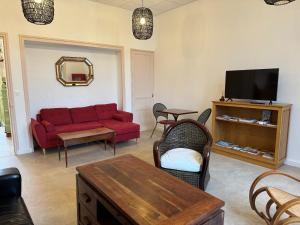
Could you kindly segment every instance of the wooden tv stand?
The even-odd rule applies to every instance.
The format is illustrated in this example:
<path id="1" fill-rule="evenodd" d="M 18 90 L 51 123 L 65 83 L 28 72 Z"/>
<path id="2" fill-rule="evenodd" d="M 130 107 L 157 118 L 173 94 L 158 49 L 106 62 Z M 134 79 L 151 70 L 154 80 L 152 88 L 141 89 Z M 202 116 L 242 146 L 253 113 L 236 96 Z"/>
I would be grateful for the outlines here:
<path id="1" fill-rule="evenodd" d="M 283 163 L 286 157 L 290 116 L 291 104 L 256 104 L 244 102 L 227 102 L 213 101 L 212 124 L 212 130 L 214 142 L 213 147 L 213 151 L 220 154 L 262 166 L 274 169 L 279 168 Z M 224 120 L 216 117 L 224 115 L 232 116 L 242 118 L 254 118 L 261 121 L 262 110 L 269 110 L 272 112 L 271 119 L 271 125 L 261 125 L 257 123 L 251 123 L 239 121 Z M 266 152 L 274 153 L 274 158 L 267 158 L 262 156 L 262 154 L 256 155 L 229 148 L 216 145 L 219 140 L 223 140 L 240 146 L 241 147 L 251 147 Z"/>

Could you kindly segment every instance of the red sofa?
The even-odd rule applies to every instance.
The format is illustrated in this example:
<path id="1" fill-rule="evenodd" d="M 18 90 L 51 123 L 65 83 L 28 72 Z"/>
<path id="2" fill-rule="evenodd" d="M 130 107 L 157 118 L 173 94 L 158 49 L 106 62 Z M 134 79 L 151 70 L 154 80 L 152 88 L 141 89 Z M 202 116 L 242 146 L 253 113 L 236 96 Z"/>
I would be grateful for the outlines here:
<path id="1" fill-rule="evenodd" d="M 140 127 L 138 124 L 132 123 L 133 117 L 132 113 L 117 110 L 117 104 L 105 104 L 76 108 L 60 108 L 44 109 L 40 110 L 40 114 L 38 114 L 36 119 L 31 119 L 31 127 L 34 138 L 39 146 L 44 149 L 55 147 L 62 145 L 57 137 L 58 133 L 78 131 L 102 127 L 106 127 L 115 130 L 116 134 L 115 141 L 116 143 L 132 139 L 136 139 L 140 137 Z"/>

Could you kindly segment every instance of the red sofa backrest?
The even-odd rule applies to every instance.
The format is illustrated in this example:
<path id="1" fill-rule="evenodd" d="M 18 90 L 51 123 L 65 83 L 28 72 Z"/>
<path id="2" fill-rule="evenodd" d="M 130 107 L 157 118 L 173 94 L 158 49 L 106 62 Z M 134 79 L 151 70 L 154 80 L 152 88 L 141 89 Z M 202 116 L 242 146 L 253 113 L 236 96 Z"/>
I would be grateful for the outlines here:
<path id="1" fill-rule="evenodd" d="M 101 104 L 93 106 L 82 107 L 74 108 L 68 109 L 70 108 L 53 108 L 41 109 L 40 114 L 37 115 L 37 120 L 40 121 L 45 120 L 49 122 L 54 125 L 65 125 L 74 123 L 78 123 L 91 122 L 102 120 L 112 119 L 114 114 L 117 112 L 117 103 L 112 103 L 110 104 Z"/>
<path id="2" fill-rule="evenodd" d="M 50 109 L 42 109 L 40 112 L 40 114 L 41 120 L 45 120 L 49 122 L 54 125 L 62 125 L 71 124 L 72 122 L 72 120 L 69 109 L 67 108 L 54 108 Z"/>
<path id="3" fill-rule="evenodd" d="M 117 104 L 113 103 L 111 104 L 103 104 L 95 105 L 96 112 L 99 120 L 103 120 L 112 119 L 113 115 L 117 112 Z"/>
<path id="4" fill-rule="evenodd" d="M 73 122 L 74 123 L 75 123 L 94 122 L 99 120 L 94 106 L 89 106 L 87 107 L 71 108 L 70 111 Z"/>

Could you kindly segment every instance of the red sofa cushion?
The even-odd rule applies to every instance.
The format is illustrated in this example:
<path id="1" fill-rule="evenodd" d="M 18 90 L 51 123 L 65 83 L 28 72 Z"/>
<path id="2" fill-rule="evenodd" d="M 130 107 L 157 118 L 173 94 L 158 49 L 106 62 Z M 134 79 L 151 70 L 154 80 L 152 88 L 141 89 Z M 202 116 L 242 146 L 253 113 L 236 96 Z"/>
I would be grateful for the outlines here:
<path id="1" fill-rule="evenodd" d="M 111 129 L 115 131 L 117 135 L 124 134 L 132 133 L 137 132 L 139 132 L 140 126 L 138 124 L 126 122 L 122 122 L 115 120 L 101 120 L 100 122 L 106 127 Z"/>
<path id="2" fill-rule="evenodd" d="M 132 122 L 133 120 L 133 114 L 128 112 L 122 111 L 118 111 L 113 115 L 113 119 L 124 122 Z"/>
<path id="3" fill-rule="evenodd" d="M 98 121 L 98 117 L 94 106 L 87 106 L 89 107 L 84 107 L 74 108 L 70 109 L 70 113 L 73 121 L 73 123 L 81 123 L 90 122 L 94 122 Z"/>
<path id="4" fill-rule="evenodd" d="M 98 122 L 87 122 L 85 123 L 70 124 L 68 125 L 56 126 L 56 132 L 58 133 L 69 132 L 80 131 L 85 130 L 98 128 L 103 127 L 103 124 Z"/>
<path id="5" fill-rule="evenodd" d="M 107 104 L 95 105 L 95 107 L 98 117 L 99 120 L 103 120 L 112 119 L 114 114 L 117 112 L 117 104 L 113 103 L 111 104 Z"/>
<path id="6" fill-rule="evenodd" d="M 130 140 L 131 139 L 141 138 L 140 137 L 140 133 L 139 131 L 137 132 L 125 134 L 121 134 L 116 136 L 115 139 L 114 139 L 116 143 L 117 143 Z"/>
<path id="7" fill-rule="evenodd" d="M 40 111 L 41 119 L 49 122 L 54 125 L 62 125 L 71 124 L 72 122 L 71 116 L 68 108 L 53 108 L 51 109 L 43 109 Z"/>
<path id="8" fill-rule="evenodd" d="M 41 124 L 46 128 L 47 132 L 50 132 L 55 131 L 55 126 L 49 122 L 45 120 L 43 120 L 42 119 Z"/>
<path id="9" fill-rule="evenodd" d="M 47 138 L 48 140 L 55 139 L 58 137 L 56 136 L 58 133 L 71 132 L 86 130 L 91 129 L 100 128 L 104 125 L 98 122 L 85 122 L 87 123 L 83 123 L 71 124 L 58 126 L 54 127 L 56 128 L 54 132 L 51 132 L 47 133 Z"/>

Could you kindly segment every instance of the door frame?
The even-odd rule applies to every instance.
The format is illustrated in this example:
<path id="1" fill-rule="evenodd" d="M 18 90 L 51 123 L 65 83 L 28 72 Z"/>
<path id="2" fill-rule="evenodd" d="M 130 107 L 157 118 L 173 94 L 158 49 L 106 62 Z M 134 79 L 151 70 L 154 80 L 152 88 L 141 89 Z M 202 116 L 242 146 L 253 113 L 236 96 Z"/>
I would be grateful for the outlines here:
<path id="1" fill-rule="evenodd" d="M 7 88 L 8 102 L 9 108 L 10 122 L 12 135 L 13 147 L 13 153 L 16 154 L 19 148 L 18 144 L 17 125 L 16 121 L 15 104 L 13 92 L 12 80 L 11 71 L 10 55 L 9 44 L 8 34 L 3 32 L 0 32 L 0 36 L 3 40 L 4 48 L 4 55 L 6 74 Z"/>
<path id="2" fill-rule="evenodd" d="M 130 51 L 130 59 L 131 77 L 131 102 L 132 112 L 134 112 L 135 106 L 135 99 L 134 86 L 135 82 L 133 74 L 133 54 L 134 52 L 138 52 L 145 53 L 153 55 L 154 60 L 153 63 L 153 99 L 154 97 L 154 93 L 155 75 L 155 51 L 147 50 L 137 49 L 131 48 Z"/>

